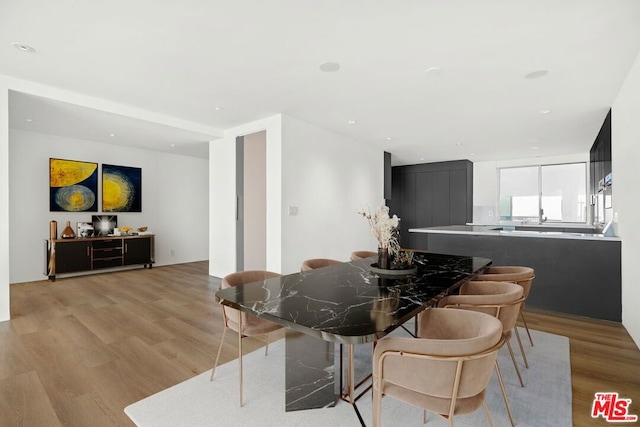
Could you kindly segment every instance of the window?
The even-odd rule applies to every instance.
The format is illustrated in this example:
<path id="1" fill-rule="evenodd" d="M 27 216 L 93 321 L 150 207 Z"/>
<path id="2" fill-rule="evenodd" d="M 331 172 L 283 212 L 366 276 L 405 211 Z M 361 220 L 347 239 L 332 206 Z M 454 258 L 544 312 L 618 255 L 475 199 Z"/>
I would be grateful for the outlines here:
<path id="1" fill-rule="evenodd" d="M 500 219 L 505 221 L 560 222 L 577 222 L 586 223 L 587 219 L 586 212 L 587 208 L 586 199 L 586 163 L 573 163 L 569 164 L 548 165 L 506 168 L 499 169 Z"/>

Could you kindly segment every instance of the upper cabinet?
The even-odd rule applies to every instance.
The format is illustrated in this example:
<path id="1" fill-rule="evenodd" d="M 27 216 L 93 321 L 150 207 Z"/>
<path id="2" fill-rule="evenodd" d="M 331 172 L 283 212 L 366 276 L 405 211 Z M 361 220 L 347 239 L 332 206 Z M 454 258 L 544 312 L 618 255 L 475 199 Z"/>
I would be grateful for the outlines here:
<path id="1" fill-rule="evenodd" d="M 597 226 L 605 224 L 613 219 L 612 182 L 612 169 L 611 154 L 612 150 L 611 141 L 611 111 L 610 109 L 602 126 L 590 151 L 590 190 L 592 197 L 591 203 L 592 211 L 592 223 Z"/>
<path id="2" fill-rule="evenodd" d="M 414 233 L 408 233 L 410 228 L 452 225 L 463 225 L 472 221 L 473 211 L 473 163 L 467 160 L 455 161 L 398 166 L 392 168 L 392 197 L 389 204 L 391 213 L 395 213 L 400 219 L 400 242 L 402 247 L 409 248 L 420 248 L 425 245 L 418 241 L 421 237 Z"/>
<path id="3" fill-rule="evenodd" d="M 606 187 L 611 185 L 612 174 L 611 155 L 611 111 L 610 109 L 593 145 L 590 150 L 591 193 L 595 195 L 603 191 Z"/>

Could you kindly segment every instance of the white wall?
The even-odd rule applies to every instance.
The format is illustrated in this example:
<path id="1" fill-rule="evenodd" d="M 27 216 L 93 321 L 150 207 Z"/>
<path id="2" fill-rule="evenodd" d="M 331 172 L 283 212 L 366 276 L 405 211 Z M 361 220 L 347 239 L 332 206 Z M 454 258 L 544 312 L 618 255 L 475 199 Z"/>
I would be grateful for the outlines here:
<path id="1" fill-rule="evenodd" d="M 282 151 L 282 224 L 283 272 L 288 273 L 299 271 L 302 261 L 311 258 L 332 258 L 340 260 L 349 260 L 350 253 L 355 250 L 376 250 L 377 244 L 371 234 L 366 220 L 356 213 L 363 208 L 372 210 L 383 202 L 383 150 L 330 132 L 316 126 L 291 117 L 283 116 Z M 289 206 L 298 208 L 298 215 L 288 215 Z"/>
<path id="2" fill-rule="evenodd" d="M 587 148 L 586 153 L 562 156 L 540 157 L 503 161 L 474 162 L 473 183 L 474 192 L 473 199 L 473 223 L 493 223 L 499 221 L 498 198 L 498 168 L 525 166 L 548 164 L 555 164 L 585 162 L 589 162 L 589 153 Z"/>
<path id="3" fill-rule="evenodd" d="M 637 278 L 638 274 L 637 266 L 640 255 L 640 223 L 639 219 L 640 205 L 640 193 L 638 189 L 638 164 L 640 156 L 640 55 L 639 55 L 612 107 L 612 142 L 613 200 L 614 211 L 618 216 L 617 232 L 622 241 L 622 322 L 638 346 L 640 346 L 640 289 Z"/>
<path id="4" fill-rule="evenodd" d="M 210 201 L 211 205 L 210 274 L 220 277 L 235 271 L 235 137 L 266 130 L 267 152 L 267 269 L 286 274 L 299 271 L 301 262 L 306 258 L 326 257 L 347 260 L 353 250 L 376 249 L 376 244 L 364 219 L 355 213 L 361 208 L 374 208 L 383 201 L 383 151 L 282 114 L 227 130 L 224 139 L 210 143 Z M 288 216 L 288 206 L 298 207 L 298 216 Z"/>
<path id="5" fill-rule="evenodd" d="M 0 321 L 5 321 L 10 319 L 10 271 L 9 226 L 9 141 L 8 118 L 8 87 L 4 77 L 0 75 Z"/>
<path id="6" fill-rule="evenodd" d="M 156 266 L 204 260 L 208 259 L 208 160 L 137 149 L 18 130 L 10 130 L 9 136 L 10 228 L 10 283 L 44 280 L 44 239 L 48 238 L 49 220 L 57 220 L 59 235 L 68 220 L 75 229 L 77 221 L 91 222 L 91 215 L 101 213 L 101 189 L 98 185 L 98 212 L 49 212 L 49 157 L 99 163 L 99 174 L 103 163 L 142 168 L 142 213 L 117 213 L 119 227 L 126 225 L 134 227 L 146 226 L 156 234 L 155 246 Z"/>
<path id="7" fill-rule="evenodd" d="M 235 219 L 236 187 L 235 172 L 236 156 L 235 141 L 236 137 L 266 131 L 266 198 L 267 202 L 266 225 L 267 230 L 266 243 L 266 269 L 276 272 L 281 272 L 281 176 L 282 172 L 281 159 L 281 115 L 276 115 L 271 117 L 242 125 L 225 131 L 223 139 L 210 142 L 209 179 L 209 191 L 210 209 L 209 274 L 218 277 L 222 277 L 236 270 L 236 228 Z"/>

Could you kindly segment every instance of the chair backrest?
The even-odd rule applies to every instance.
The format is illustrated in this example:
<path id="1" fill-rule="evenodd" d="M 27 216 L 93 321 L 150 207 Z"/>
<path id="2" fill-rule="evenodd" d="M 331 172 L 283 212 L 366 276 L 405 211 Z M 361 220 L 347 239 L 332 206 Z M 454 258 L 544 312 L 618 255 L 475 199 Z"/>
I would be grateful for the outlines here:
<path id="1" fill-rule="evenodd" d="M 529 295 L 533 279 L 535 278 L 535 272 L 533 268 L 522 266 L 490 266 L 474 280 L 483 281 L 492 281 L 516 283 L 523 287 L 524 291 L 524 296 L 526 299 Z"/>
<path id="2" fill-rule="evenodd" d="M 321 268 L 340 263 L 343 262 L 338 260 L 322 258 L 318 258 L 316 259 L 311 259 L 305 260 L 302 264 L 301 268 L 301 272 L 304 272 Z"/>
<path id="3" fill-rule="evenodd" d="M 222 279 L 221 285 L 220 289 L 224 289 L 244 284 L 261 281 L 280 276 L 280 274 L 274 272 L 259 270 L 248 270 L 229 274 Z M 245 313 L 227 306 L 223 305 L 223 309 L 226 319 L 227 326 L 237 331 L 237 326 L 240 316 L 242 316 L 243 329 L 253 326 L 255 326 L 267 321 Z"/>
<path id="4" fill-rule="evenodd" d="M 463 398 L 476 396 L 486 388 L 491 376 L 497 352 L 503 343 L 501 322 L 487 314 L 463 310 L 453 310 L 433 308 L 425 311 L 421 317 L 421 323 L 419 339 L 403 338 L 391 338 L 387 344 L 385 339 L 379 341 L 374 356 L 374 361 L 381 369 L 377 372 L 383 380 L 414 392 L 445 399 L 453 399 L 456 381 L 458 383 L 456 398 Z M 395 344 L 393 340 L 400 340 L 402 347 L 401 351 L 391 351 L 383 358 L 386 345 L 392 350 Z"/>
<path id="5" fill-rule="evenodd" d="M 450 295 L 442 299 L 437 306 L 442 307 L 449 307 L 477 311 L 489 314 L 496 317 L 502 322 L 504 332 L 507 333 L 515 327 L 522 302 L 524 293 L 522 286 L 508 282 L 470 281 L 461 286 L 459 295 Z"/>
<path id="6" fill-rule="evenodd" d="M 355 251 L 351 253 L 350 260 L 354 261 L 370 257 L 378 256 L 377 252 L 369 251 Z"/>

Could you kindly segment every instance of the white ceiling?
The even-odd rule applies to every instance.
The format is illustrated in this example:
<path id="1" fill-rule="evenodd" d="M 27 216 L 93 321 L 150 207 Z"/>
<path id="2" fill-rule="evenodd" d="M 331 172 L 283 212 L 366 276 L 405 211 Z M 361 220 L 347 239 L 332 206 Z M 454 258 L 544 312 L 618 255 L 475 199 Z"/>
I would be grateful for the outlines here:
<path id="1" fill-rule="evenodd" d="M 0 0 L 0 73 L 175 117 L 221 130 L 281 112 L 392 152 L 394 165 L 466 158 L 476 161 L 586 153 L 640 49 L 640 0 L 322 0 L 186 0 L 181 2 L 162 0 L 91 2 L 31 0 Z M 70 132 L 69 136 L 110 142 L 151 144 L 164 152 L 172 141 L 185 141 L 185 154 L 205 156 L 207 135 L 185 132 L 119 116 L 16 93 L 10 97 L 11 127 L 39 130 L 39 117 L 56 117 L 57 128 L 49 133 Z M 318 67 L 327 60 L 340 63 L 340 71 L 325 74 Z M 16 42 L 32 46 L 37 52 L 27 54 L 11 47 Z M 524 75 L 537 70 L 549 70 L 545 77 L 528 80 Z M 441 67 L 439 75 L 425 72 L 430 67 Z"/>

